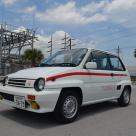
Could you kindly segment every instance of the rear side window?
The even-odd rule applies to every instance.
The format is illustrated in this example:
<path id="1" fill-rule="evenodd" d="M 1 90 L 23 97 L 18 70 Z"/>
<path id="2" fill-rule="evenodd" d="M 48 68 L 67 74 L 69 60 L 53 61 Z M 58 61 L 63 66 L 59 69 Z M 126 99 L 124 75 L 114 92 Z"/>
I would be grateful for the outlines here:
<path id="1" fill-rule="evenodd" d="M 99 51 L 92 51 L 92 57 L 91 61 L 94 62 L 96 62 L 97 66 L 97 70 L 110 70 L 110 62 L 107 54 Z"/>
<path id="2" fill-rule="evenodd" d="M 111 55 L 109 55 L 110 60 L 111 64 L 111 70 L 116 71 L 125 71 L 125 68 L 122 62 L 118 57 Z"/>

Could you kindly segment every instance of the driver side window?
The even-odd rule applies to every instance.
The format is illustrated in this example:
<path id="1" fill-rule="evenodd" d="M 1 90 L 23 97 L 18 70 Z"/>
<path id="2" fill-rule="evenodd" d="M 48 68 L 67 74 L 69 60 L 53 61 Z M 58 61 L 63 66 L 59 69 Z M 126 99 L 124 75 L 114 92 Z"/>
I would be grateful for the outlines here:
<path id="1" fill-rule="evenodd" d="M 89 57 L 87 62 L 95 62 L 97 66 L 96 70 L 110 70 L 110 62 L 107 54 L 100 51 L 92 51 L 90 57 Z"/>

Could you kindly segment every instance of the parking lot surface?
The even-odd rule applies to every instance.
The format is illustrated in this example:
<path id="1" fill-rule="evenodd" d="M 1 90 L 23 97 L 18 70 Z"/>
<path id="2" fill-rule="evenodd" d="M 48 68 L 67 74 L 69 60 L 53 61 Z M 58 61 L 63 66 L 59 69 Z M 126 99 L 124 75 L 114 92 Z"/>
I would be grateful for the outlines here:
<path id="1" fill-rule="evenodd" d="M 52 114 L 38 114 L 22 111 L 18 111 L 6 105 L 4 105 L 0 103 L 0 136 L 136 136 L 136 88 L 135 86 L 133 90 L 131 104 L 127 107 L 122 107 L 124 108 L 119 107 L 115 101 L 111 102 L 106 102 L 89 106 L 83 107 L 81 110 L 79 118 L 74 122 L 70 124 L 63 125 L 56 122 L 54 119 Z"/>

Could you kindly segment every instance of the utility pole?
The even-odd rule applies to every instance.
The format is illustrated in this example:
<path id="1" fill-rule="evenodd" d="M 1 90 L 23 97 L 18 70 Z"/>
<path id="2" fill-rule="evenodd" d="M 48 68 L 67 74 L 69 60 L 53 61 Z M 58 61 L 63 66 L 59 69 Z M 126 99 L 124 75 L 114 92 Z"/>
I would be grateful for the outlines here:
<path id="1" fill-rule="evenodd" d="M 72 44 L 72 39 L 70 37 L 69 41 L 69 45 L 68 45 L 70 50 L 71 50 Z"/>
<path id="2" fill-rule="evenodd" d="M 0 74 L 2 74 L 2 52 L 3 40 L 3 30 L 4 32 L 3 27 L 1 24 L 0 28 L 1 26 L 0 31 Z"/>
<path id="3" fill-rule="evenodd" d="M 66 33 L 65 32 L 65 37 L 61 40 L 64 40 L 64 43 L 61 44 L 64 44 L 64 48 L 60 48 L 66 50 L 67 46 L 67 39 L 69 39 L 69 35 L 68 38 Z"/>
<path id="4" fill-rule="evenodd" d="M 118 58 L 120 55 L 120 49 L 119 45 L 117 50 Z"/>
<path id="5" fill-rule="evenodd" d="M 51 39 L 48 43 L 51 45 L 47 47 L 51 49 L 47 52 L 50 52 L 50 56 L 52 56 L 52 52 L 53 50 L 52 46 L 53 46 L 52 36 L 51 34 Z"/>
<path id="6" fill-rule="evenodd" d="M 68 46 L 71 51 L 73 45 L 74 46 L 77 44 L 72 44 L 72 40 L 76 40 L 71 38 L 67 41 L 69 41 L 69 45 Z"/>
<path id="7" fill-rule="evenodd" d="M 119 46 L 118 45 L 117 52 L 118 57 L 120 57 L 121 50 Z M 118 60 L 118 68 L 120 63 Z"/>

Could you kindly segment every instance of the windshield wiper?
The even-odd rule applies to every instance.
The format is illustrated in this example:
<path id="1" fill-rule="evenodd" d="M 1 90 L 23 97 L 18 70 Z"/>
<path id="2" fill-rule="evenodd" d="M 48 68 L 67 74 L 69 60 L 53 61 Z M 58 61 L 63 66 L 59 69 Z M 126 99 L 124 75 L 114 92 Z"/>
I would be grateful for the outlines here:
<path id="1" fill-rule="evenodd" d="M 72 63 L 60 63 L 56 64 L 53 65 L 57 66 L 76 66 L 76 64 Z"/>
<path id="2" fill-rule="evenodd" d="M 38 66 L 40 67 L 53 66 L 55 65 L 53 64 L 42 63 Z"/>

